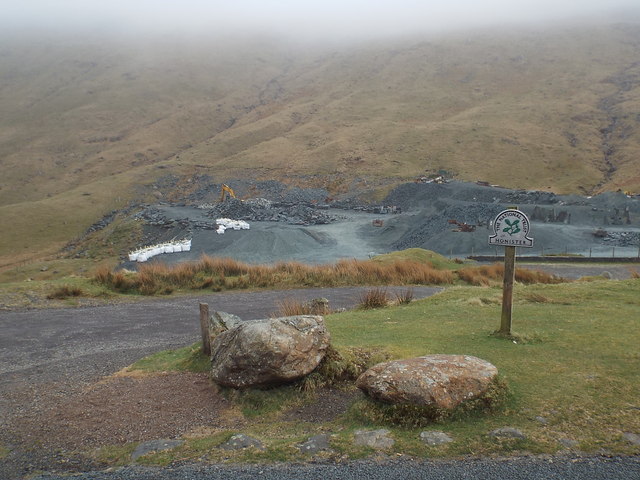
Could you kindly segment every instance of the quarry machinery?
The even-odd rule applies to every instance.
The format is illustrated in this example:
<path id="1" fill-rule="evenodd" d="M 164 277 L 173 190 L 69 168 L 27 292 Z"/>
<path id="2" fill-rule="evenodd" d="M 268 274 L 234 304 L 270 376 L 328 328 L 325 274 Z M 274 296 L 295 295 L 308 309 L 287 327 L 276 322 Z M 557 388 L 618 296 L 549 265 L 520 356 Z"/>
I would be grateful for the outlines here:
<path id="1" fill-rule="evenodd" d="M 454 219 L 450 219 L 447 223 L 458 226 L 457 227 L 451 231 L 458 232 L 473 232 L 476 230 L 476 226 L 462 222 L 460 222 Z"/>
<path id="2" fill-rule="evenodd" d="M 221 188 L 221 193 L 220 197 L 219 202 L 223 202 L 229 197 L 236 198 L 236 196 L 233 190 L 227 185 L 222 183 Z"/>

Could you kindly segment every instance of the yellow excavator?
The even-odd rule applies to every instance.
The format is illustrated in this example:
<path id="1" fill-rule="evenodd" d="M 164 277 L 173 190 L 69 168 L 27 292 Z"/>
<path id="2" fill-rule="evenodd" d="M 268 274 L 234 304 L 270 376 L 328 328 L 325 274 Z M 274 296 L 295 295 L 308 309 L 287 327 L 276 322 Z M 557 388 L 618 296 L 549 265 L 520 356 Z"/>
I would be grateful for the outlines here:
<path id="1" fill-rule="evenodd" d="M 221 189 L 221 194 L 219 202 L 224 202 L 227 198 L 231 197 L 235 199 L 237 197 L 236 196 L 233 190 L 228 185 L 224 184 L 222 184 Z"/>

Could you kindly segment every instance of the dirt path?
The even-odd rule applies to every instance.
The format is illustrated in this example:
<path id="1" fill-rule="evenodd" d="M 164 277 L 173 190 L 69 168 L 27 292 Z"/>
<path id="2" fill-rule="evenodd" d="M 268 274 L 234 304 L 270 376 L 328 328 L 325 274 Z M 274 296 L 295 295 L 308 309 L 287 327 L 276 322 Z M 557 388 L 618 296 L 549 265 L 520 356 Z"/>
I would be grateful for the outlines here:
<path id="1" fill-rule="evenodd" d="M 243 420 L 222 414 L 228 406 L 225 400 L 213 391 L 206 375 L 166 375 L 142 379 L 118 378 L 105 382 L 96 382 L 152 352 L 191 344 L 199 339 L 199 302 L 207 302 L 212 310 L 227 311 L 248 320 L 267 317 L 278 310 L 278 302 L 288 298 L 304 301 L 320 297 L 328 298 L 332 309 L 353 307 L 366 287 L 351 287 L 257 292 L 237 292 L 84 308 L 0 312 L 0 446 L 12 451 L 0 462 L 0 478 L 18 478 L 38 470 L 84 471 L 101 467 L 91 459 L 68 452 L 86 450 L 107 444 L 116 444 L 179 436 L 200 425 L 216 425 L 222 428 L 232 428 Z M 420 298 L 435 294 L 440 288 L 414 287 L 414 297 Z"/>

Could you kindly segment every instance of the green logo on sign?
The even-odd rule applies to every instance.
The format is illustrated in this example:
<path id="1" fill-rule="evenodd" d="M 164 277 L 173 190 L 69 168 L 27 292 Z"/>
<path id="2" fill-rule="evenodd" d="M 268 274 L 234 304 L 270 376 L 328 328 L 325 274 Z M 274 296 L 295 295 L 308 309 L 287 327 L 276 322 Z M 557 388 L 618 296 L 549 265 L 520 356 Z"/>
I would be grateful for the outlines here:
<path id="1" fill-rule="evenodd" d="M 511 223 L 509 219 L 505 219 L 505 223 L 509 226 L 503 229 L 503 231 L 511 236 L 512 235 L 519 233 L 521 230 L 519 226 L 520 219 L 516 219 L 512 222 Z"/>

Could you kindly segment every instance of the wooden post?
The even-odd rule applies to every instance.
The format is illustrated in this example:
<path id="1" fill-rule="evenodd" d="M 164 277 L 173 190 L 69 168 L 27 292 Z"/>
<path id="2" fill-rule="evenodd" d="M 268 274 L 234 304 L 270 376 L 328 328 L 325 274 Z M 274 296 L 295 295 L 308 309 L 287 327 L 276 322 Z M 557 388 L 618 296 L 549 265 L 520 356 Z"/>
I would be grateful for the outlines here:
<path id="1" fill-rule="evenodd" d="M 513 294 L 513 286 L 515 274 L 515 267 L 516 247 L 510 246 L 505 246 L 504 267 L 503 291 L 502 308 L 500 328 L 498 332 L 499 335 L 507 336 L 511 335 L 512 314 Z M 517 210 L 517 206 L 512 206 L 507 208 L 513 210 Z"/>
<path id="2" fill-rule="evenodd" d="M 512 311 L 513 286 L 515 274 L 515 265 L 516 247 L 508 246 L 505 249 L 505 258 L 504 275 L 503 288 L 502 311 L 500 328 L 498 332 L 501 335 L 507 336 L 511 335 Z"/>
<path id="3" fill-rule="evenodd" d="M 211 354 L 211 346 L 209 328 L 209 309 L 208 304 L 204 303 L 199 303 L 200 311 L 200 322 L 202 338 L 202 350 L 205 355 L 210 356 Z"/>

